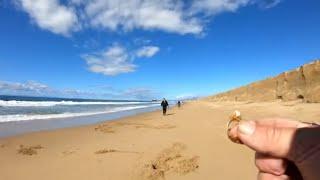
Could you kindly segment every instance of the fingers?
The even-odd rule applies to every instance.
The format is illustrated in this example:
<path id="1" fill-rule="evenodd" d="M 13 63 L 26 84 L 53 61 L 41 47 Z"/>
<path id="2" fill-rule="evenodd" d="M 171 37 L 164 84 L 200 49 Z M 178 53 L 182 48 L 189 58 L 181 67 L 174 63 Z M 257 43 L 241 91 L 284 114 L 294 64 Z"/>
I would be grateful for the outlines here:
<path id="1" fill-rule="evenodd" d="M 270 156 L 257 153 L 256 154 L 255 159 L 255 163 L 260 173 L 263 173 L 275 176 L 281 176 L 285 175 L 292 178 L 291 179 L 295 178 L 293 179 L 297 180 L 302 180 L 303 178 L 300 171 L 295 164 L 289 161 L 288 160 L 275 158 Z M 278 178 L 280 177 L 275 177 Z"/>
<path id="2" fill-rule="evenodd" d="M 228 134 L 231 139 L 235 139 L 241 143 L 256 151 L 256 159 L 255 163 L 259 170 L 258 179 L 261 180 L 287 180 L 293 177 L 298 179 L 302 179 L 299 169 L 291 162 L 286 159 L 294 161 L 295 157 L 292 153 L 292 151 L 289 153 L 290 148 L 294 147 L 293 140 L 300 142 L 300 144 L 305 141 L 297 140 L 297 135 L 298 131 L 305 129 L 312 130 L 316 128 L 308 123 L 302 123 L 297 121 L 293 121 L 277 118 L 272 119 L 266 119 L 258 121 L 242 121 L 236 126 L 230 130 L 228 130 Z M 296 151 L 297 147 L 293 150 Z M 290 166 L 291 163 L 294 166 Z"/>
<path id="3" fill-rule="evenodd" d="M 260 172 L 258 174 L 258 178 L 256 179 L 261 180 L 290 180 L 290 177 L 286 175 L 281 175 L 279 176 L 271 174 Z"/>
<path id="4" fill-rule="evenodd" d="M 291 119 L 279 118 L 266 118 L 264 119 L 263 119 L 256 121 L 259 124 L 265 126 L 270 126 L 274 125 L 278 127 L 289 128 L 300 128 L 312 126 L 310 124 L 297 121 L 289 120 Z"/>
<path id="5" fill-rule="evenodd" d="M 255 158 L 255 163 L 260 172 L 262 172 L 275 175 L 277 176 L 284 175 L 286 171 L 287 167 L 287 161 L 286 161 L 283 159 L 276 158 L 266 155 L 258 153 L 256 153 Z"/>
<path id="6" fill-rule="evenodd" d="M 263 154 L 272 155 L 270 156 L 281 158 L 287 158 L 288 154 L 294 134 L 297 128 L 289 127 L 278 127 L 276 123 L 272 123 L 267 125 L 263 125 L 263 124 L 256 121 L 243 121 L 238 125 L 236 130 L 232 130 L 231 133 L 236 132 L 236 136 L 240 139 L 241 142 L 257 152 Z"/>

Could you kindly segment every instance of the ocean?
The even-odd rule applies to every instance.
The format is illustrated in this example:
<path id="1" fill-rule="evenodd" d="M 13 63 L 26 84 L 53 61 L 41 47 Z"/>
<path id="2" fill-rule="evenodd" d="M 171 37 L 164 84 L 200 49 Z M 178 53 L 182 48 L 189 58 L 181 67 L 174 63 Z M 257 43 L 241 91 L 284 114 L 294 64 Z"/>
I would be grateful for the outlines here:
<path id="1" fill-rule="evenodd" d="M 84 116 L 124 111 L 136 109 L 147 108 L 155 106 L 159 106 L 159 102 L 146 101 L 108 100 L 79 99 L 50 98 L 44 97 L 36 97 L 14 96 L 0 96 L 0 122 L 19 121 L 24 121 L 31 120 L 61 118 Z"/>
<path id="2" fill-rule="evenodd" d="M 0 136 L 5 136 L 34 131 L 76 126 L 78 125 L 91 124 L 105 120 L 114 119 L 126 116 L 134 115 L 140 113 L 152 111 L 160 109 L 160 102 L 150 101 L 111 100 L 83 99 L 50 98 L 46 97 L 7 96 L 0 95 Z"/>

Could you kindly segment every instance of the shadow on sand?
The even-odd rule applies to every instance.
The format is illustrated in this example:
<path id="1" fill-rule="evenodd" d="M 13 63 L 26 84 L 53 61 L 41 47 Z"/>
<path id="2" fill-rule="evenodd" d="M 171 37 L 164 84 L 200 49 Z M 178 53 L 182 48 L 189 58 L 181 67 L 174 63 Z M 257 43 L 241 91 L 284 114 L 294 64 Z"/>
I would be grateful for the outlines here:
<path id="1" fill-rule="evenodd" d="M 167 116 L 174 115 L 176 113 L 169 113 L 167 114 L 165 115 Z"/>

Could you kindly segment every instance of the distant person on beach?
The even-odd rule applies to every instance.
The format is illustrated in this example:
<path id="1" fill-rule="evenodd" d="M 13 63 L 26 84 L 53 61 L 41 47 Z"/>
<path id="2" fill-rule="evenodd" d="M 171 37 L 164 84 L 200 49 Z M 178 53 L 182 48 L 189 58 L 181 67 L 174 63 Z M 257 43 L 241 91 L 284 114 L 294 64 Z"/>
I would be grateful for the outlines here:
<path id="1" fill-rule="evenodd" d="M 181 106 L 181 101 L 177 101 L 179 102 L 177 104 L 180 109 Z"/>
<path id="2" fill-rule="evenodd" d="M 287 180 L 291 179 L 298 180 L 320 180 L 320 125 L 313 123 L 305 123 L 278 118 L 274 118 L 272 119 L 267 119 L 256 121 L 243 121 L 237 126 L 231 129 L 230 134 L 235 137 L 236 137 L 245 145 L 255 151 L 255 164 L 259 171 L 258 174 L 258 180 Z"/>
<path id="3" fill-rule="evenodd" d="M 162 108 L 163 112 L 163 115 L 166 115 L 167 108 L 169 105 L 166 99 L 164 97 L 161 103 Z"/>

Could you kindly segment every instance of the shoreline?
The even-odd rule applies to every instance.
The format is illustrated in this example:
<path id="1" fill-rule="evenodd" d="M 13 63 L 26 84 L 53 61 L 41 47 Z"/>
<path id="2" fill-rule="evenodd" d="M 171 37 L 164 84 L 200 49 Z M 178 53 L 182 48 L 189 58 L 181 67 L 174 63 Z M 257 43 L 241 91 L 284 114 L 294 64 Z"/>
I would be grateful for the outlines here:
<path id="1" fill-rule="evenodd" d="M 57 179 L 64 180 L 74 179 L 81 180 L 91 179 L 100 180 L 110 179 L 125 180 L 129 179 L 136 180 L 160 180 L 164 178 L 169 180 L 222 179 L 230 180 L 237 179 L 255 179 L 257 172 L 253 162 L 254 152 L 243 146 L 230 142 L 226 135 L 226 124 L 231 113 L 235 110 L 241 111 L 244 119 L 256 119 L 268 117 L 283 117 L 305 121 L 319 120 L 320 112 L 319 113 L 320 104 L 308 104 L 296 102 L 288 103 L 273 102 L 257 103 L 223 102 L 194 101 L 185 104 L 179 109 L 178 107 L 170 108 L 167 116 L 162 116 L 161 112 L 155 111 L 89 125 L 23 134 L 4 138 L 0 138 L 0 173 L 3 179 L 14 180 L 22 179 L 27 180 Z"/>
<path id="2" fill-rule="evenodd" d="M 116 112 L 96 114 L 94 115 L 90 115 L 71 117 L 62 118 L 40 119 L 21 121 L 16 121 L 0 122 L 0 138 L 3 138 L 22 134 L 52 130 L 64 128 L 69 128 L 94 124 L 101 122 L 115 120 L 137 115 L 142 113 L 146 113 L 156 111 L 160 108 L 155 106 L 153 107 L 149 107 L 145 108 L 128 110 Z"/>

